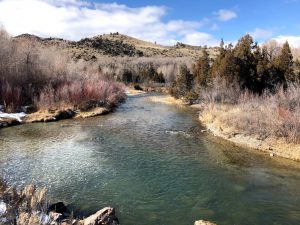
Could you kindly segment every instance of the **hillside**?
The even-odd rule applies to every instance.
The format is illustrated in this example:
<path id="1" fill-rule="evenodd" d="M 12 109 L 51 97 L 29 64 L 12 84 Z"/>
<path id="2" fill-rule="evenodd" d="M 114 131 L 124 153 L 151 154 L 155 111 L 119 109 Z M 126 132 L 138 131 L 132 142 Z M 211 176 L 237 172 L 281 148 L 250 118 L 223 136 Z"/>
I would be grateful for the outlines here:
<path id="1" fill-rule="evenodd" d="M 37 36 L 29 34 L 23 34 L 15 37 L 14 40 L 33 40 L 38 42 L 47 47 L 52 46 L 59 46 L 71 53 L 74 59 L 95 60 L 103 55 L 114 56 L 119 56 L 138 57 L 142 56 L 147 57 L 153 57 L 157 56 L 164 57 L 190 57 L 195 59 L 198 58 L 201 53 L 202 47 L 198 46 L 192 46 L 181 43 L 179 43 L 174 46 L 165 46 L 141 40 L 125 35 L 117 33 L 111 33 L 97 36 L 90 38 L 85 38 L 78 41 L 71 41 L 58 38 L 41 38 Z M 214 58 L 218 52 L 218 47 L 208 48 L 209 55 Z"/>

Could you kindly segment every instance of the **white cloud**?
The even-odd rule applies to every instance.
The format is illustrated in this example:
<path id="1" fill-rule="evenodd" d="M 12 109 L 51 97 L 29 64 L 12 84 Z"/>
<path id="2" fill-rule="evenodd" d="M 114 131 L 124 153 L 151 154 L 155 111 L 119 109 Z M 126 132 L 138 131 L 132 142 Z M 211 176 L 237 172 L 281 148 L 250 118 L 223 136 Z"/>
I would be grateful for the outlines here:
<path id="1" fill-rule="evenodd" d="M 166 15 L 167 9 L 162 6 L 149 6 L 134 8 L 115 3 L 91 3 L 84 0 L 0 0 L 0 23 L 13 35 L 18 35 L 24 33 L 30 33 L 45 37 L 60 37 L 73 40 L 78 40 L 82 38 L 113 32 L 119 32 L 145 40 L 170 45 L 183 40 L 192 40 L 192 36 L 198 33 L 198 37 L 199 43 L 208 45 L 214 42 L 214 38 L 208 34 L 198 32 L 198 30 L 206 23 L 206 19 L 199 21 L 171 20 L 163 23 L 162 17 Z M 201 40 L 200 36 L 205 34 L 207 37 Z M 205 39 L 209 43 L 202 43 Z"/>
<path id="2" fill-rule="evenodd" d="M 278 36 L 274 38 L 272 38 L 278 42 L 278 43 L 282 44 L 286 42 L 287 40 L 289 44 L 289 45 L 295 48 L 299 48 L 300 46 L 300 36 L 287 36 L 282 35 Z"/>
<path id="3" fill-rule="evenodd" d="M 237 17 L 237 13 L 231 10 L 221 9 L 217 12 L 215 13 L 213 13 L 217 16 L 218 20 L 222 21 L 223 22 L 231 20 Z"/>
<path id="4" fill-rule="evenodd" d="M 248 33 L 255 39 L 263 39 L 272 37 L 273 33 L 273 31 L 268 29 L 265 29 L 257 28 L 253 31 Z"/>
<path id="5" fill-rule="evenodd" d="M 216 40 L 212 35 L 205 33 L 199 32 L 195 32 L 193 33 L 188 34 L 183 38 L 182 42 L 192 45 L 201 46 L 205 45 L 210 46 L 218 46 L 220 42 L 220 40 Z"/>
<path id="6" fill-rule="evenodd" d="M 218 24 L 214 23 L 211 27 L 210 29 L 213 31 L 215 31 L 219 29 L 219 28 Z"/>

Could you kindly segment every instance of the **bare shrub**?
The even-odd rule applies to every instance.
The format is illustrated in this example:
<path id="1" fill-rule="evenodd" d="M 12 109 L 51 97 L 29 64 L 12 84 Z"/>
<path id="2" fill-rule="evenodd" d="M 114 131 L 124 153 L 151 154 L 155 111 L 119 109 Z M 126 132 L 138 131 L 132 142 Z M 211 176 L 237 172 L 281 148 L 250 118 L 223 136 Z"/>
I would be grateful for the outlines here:
<path id="1" fill-rule="evenodd" d="M 59 107 L 65 106 L 66 107 L 73 107 L 81 109 L 86 109 L 98 106 L 103 106 L 111 108 L 117 105 L 125 98 L 124 88 L 121 84 L 110 81 L 94 81 L 76 81 L 68 83 L 54 89 L 53 87 L 47 87 L 41 92 L 39 96 L 35 101 L 36 105 L 40 108 Z"/>
<path id="2" fill-rule="evenodd" d="M 81 60 L 74 62 L 68 52 L 62 50 L 57 47 L 44 47 L 33 39 L 12 39 L 4 30 L 0 30 L 0 105 L 4 105 L 6 111 L 16 111 L 20 110 L 20 106 L 28 105 L 36 103 L 39 107 L 45 108 L 54 106 L 73 105 L 78 105 L 88 101 L 97 101 L 109 107 L 115 105 L 124 98 L 124 88 L 119 84 L 115 84 L 113 80 L 113 74 L 106 74 L 112 72 L 112 70 L 103 70 L 99 64 L 92 62 L 86 62 Z"/>

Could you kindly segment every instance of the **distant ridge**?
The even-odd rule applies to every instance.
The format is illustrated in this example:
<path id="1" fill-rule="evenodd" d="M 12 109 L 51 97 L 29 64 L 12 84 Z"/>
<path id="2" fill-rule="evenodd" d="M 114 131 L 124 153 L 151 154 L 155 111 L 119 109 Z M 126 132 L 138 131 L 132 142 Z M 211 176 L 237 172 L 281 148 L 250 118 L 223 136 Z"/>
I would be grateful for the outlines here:
<path id="1" fill-rule="evenodd" d="M 71 53 L 74 59 L 95 60 L 103 55 L 115 57 L 115 56 L 142 57 L 140 56 L 149 57 L 183 57 L 198 58 L 201 54 L 203 47 L 199 46 L 193 46 L 181 43 L 178 43 L 174 46 L 165 46 L 158 44 L 141 40 L 125 35 L 117 33 L 100 35 L 90 38 L 85 38 L 78 41 L 71 41 L 58 38 L 43 38 L 30 34 L 24 34 L 14 37 L 15 40 L 24 40 L 37 41 L 46 47 L 55 46 L 59 46 Z M 212 47 L 207 49 L 211 57 L 215 57 L 218 53 L 218 47 Z"/>

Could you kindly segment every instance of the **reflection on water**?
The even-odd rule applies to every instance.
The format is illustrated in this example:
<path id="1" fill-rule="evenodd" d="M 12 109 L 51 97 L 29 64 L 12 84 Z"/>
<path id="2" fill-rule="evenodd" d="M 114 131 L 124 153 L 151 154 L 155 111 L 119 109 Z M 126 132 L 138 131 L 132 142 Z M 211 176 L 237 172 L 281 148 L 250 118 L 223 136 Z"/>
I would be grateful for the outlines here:
<path id="1" fill-rule="evenodd" d="M 300 169 L 298 163 L 280 159 L 270 159 L 267 155 L 235 147 L 229 143 L 199 132 L 202 128 L 198 123 L 195 111 L 191 109 L 151 102 L 148 95 L 132 97 L 113 114 L 84 120 L 68 120 L 56 123 L 40 124 L 31 124 L 0 130 L 0 163 L 1 175 L 11 183 L 20 186 L 30 182 L 48 186 L 53 200 L 61 200 L 73 206 L 84 215 L 91 213 L 102 207 L 110 205 L 116 208 L 122 224 L 131 225 L 188 225 L 199 219 L 211 220 L 221 224 L 300 224 Z"/>

